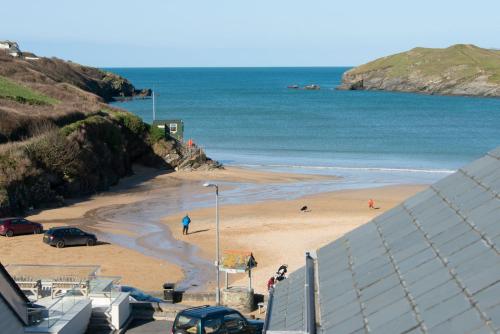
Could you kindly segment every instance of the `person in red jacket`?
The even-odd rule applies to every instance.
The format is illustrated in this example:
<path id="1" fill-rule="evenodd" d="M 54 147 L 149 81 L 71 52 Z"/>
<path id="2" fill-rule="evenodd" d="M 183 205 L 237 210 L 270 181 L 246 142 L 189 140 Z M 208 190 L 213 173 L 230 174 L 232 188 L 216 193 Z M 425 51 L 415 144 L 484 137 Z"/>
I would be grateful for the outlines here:
<path id="1" fill-rule="evenodd" d="M 267 283 L 267 285 L 268 291 L 272 289 L 274 286 L 275 282 L 275 278 L 274 277 L 270 277 Z"/>

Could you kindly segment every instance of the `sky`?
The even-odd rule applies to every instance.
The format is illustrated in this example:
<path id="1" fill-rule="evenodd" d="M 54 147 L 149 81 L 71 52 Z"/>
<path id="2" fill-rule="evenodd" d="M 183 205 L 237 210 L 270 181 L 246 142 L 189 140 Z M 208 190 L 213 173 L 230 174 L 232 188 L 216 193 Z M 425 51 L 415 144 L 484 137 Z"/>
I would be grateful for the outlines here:
<path id="1" fill-rule="evenodd" d="M 444 47 L 459 43 L 468 43 L 488 48 L 500 48 L 500 0 L 348 0 L 344 1 L 328 0 L 255 0 L 251 1 L 233 0 L 145 0 L 139 1 L 119 0 L 28 0 L 24 1 L 3 1 L 0 22 L 0 38 L 18 41 L 22 50 L 30 51 L 43 56 L 54 56 L 88 65 L 103 67 L 213 67 L 254 66 L 355 66 L 380 57 L 416 47 Z"/>

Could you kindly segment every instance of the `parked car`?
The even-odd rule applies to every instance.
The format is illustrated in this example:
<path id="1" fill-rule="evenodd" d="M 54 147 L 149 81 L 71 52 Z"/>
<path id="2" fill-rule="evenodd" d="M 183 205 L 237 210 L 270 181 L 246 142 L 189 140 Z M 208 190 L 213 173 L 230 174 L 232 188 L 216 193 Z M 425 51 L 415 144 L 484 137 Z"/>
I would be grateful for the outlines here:
<path id="1" fill-rule="evenodd" d="M 0 235 L 11 237 L 15 235 L 26 234 L 39 234 L 43 232 L 43 227 L 41 224 L 27 220 L 23 218 L 14 217 L 12 218 L 4 218 L 0 219 Z"/>
<path id="2" fill-rule="evenodd" d="M 228 307 L 216 306 L 208 306 L 203 306 L 186 309 L 178 313 L 172 326 L 172 334 L 249 334 L 261 334 L 263 327 L 263 321 L 246 319 L 237 311 Z"/>
<path id="3" fill-rule="evenodd" d="M 56 246 L 58 248 L 62 248 L 66 246 L 81 245 L 93 246 L 97 243 L 97 239 L 95 235 L 90 233 L 85 232 L 78 228 L 74 227 L 54 227 L 45 232 L 44 237 L 42 241 L 52 246 Z"/>

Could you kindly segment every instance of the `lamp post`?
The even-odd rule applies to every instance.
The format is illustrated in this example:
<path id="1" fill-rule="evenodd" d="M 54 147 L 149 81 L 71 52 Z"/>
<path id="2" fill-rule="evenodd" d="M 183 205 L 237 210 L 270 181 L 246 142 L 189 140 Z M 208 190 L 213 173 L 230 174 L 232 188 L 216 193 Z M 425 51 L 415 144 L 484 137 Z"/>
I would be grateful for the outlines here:
<path id="1" fill-rule="evenodd" d="M 216 305 L 220 305 L 220 259 L 219 236 L 219 214 L 218 201 L 219 189 L 217 184 L 210 183 L 206 183 L 202 186 L 207 187 L 214 187 L 215 189 L 216 201 L 216 259 L 215 263 L 216 269 L 216 282 L 217 286 L 216 291 Z"/>

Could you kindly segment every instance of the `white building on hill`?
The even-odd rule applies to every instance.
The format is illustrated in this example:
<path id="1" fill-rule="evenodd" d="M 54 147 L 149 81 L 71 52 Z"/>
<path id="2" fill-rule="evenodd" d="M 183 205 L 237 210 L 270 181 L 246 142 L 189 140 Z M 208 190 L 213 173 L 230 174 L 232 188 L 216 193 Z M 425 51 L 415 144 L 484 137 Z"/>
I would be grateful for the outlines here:
<path id="1" fill-rule="evenodd" d="M 21 50 L 20 52 L 19 46 L 17 42 L 7 41 L 8 40 L 4 41 L 0 41 L 0 50 L 14 57 L 17 57 L 21 55 Z"/>

